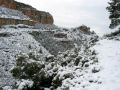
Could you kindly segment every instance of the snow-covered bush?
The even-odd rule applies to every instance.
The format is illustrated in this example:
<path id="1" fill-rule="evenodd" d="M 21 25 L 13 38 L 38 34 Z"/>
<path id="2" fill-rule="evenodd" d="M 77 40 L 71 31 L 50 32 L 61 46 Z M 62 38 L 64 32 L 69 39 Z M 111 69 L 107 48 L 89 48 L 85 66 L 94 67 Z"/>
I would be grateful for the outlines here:
<path id="1" fill-rule="evenodd" d="M 0 33 L 0 37 L 11 37 L 9 36 L 13 35 L 8 32 L 3 32 L 5 33 Z"/>
<path id="2" fill-rule="evenodd" d="M 106 35 L 104 36 L 109 37 L 120 35 L 120 29 L 116 31 Z"/>
<path id="3" fill-rule="evenodd" d="M 94 63 L 95 57 L 94 58 L 90 56 L 88 58 L 88 55 L 95 55 L 89 50 L 85 50 L 87 51 L 83 54 L 87 56 L 82 56 L 82 53 L 80 53 L 81 48 L 75 48 L 73 49 L 65 51 L 67 52 L 63 52 L 59 53 L 55 58 L 53 55 L 49 55 L 46 57 L 42 57 L 42 54 L 40 54 L 37 52 L 31 52 L 27 54 L 22 54 L 17 56 L 16 63 L 16 67 L 13 68 L 11 72 L 14 77 L 19 81 L 24 80 L 29 80 L 33 82 L 33 85 L 30 87 L 28 87 L 30 85 L 26 84 L 24 86 L 24 88 L 20 90 L 41 90 L 43 88 L 50 88 L 54 89 L 62 86 L 63 82 L 68 79 L 72 79 L 75 78 L 74 72 L 75 71 L 70 69 L 73 68 L 77 70 L 78 68 L 83 69 L 88 68 L 90 64 Z M 17 86 L 18 87 L 20 87 L 18 83 Z M 95 68 L 94 72 L 96 70 Z M 26 87 L 28 88 L 26 89 L 25 89 Z"/>
<path id="4" fill-rule="evenodd" d="M 16 83 L 16 86 L 19 88 L 16 90 L 29 90 L 30 87 L 31 89 L 33 85 L 33 81 L 29 80 L 25 80 L 23 79 L 19 81 Z"/>
<path id="5" fill-rule="evenodd" d="M 17 66 L 13 68 L 11 72 L 13 76 L 17 79 L 21 79 L 19 80 L 23 79 L 28 80 L 28 79 L 33 81 L 33 85 L 31 90 L 41 87 L 43 85 L 44 87 L 43 82 L 47 82 L 49 81 L 48 79 L 49 75 L 47 76 L 45 76 L 46 72 L 44 69 L 45 67 L 44 62 L 40 59 L 42 58 L 36 57 L 39 56 L 34 54 L 36 53 L 31 52 L 33 53 L 19 55 L 16 60 L 17 61 L 16 65 Z M 24 89 L 25 88 L 21 89 L 24 90 Z M 25 90 L 27 90 L 26 88 Z"/>
<path id="6" fill-rule="evenodd" d="M 109 34 L 104 35 L 104 38 L 107 38 L 111 40 L 112 39 L 116 40 L 120 40 L 120 29 L 116 31 Z"/>
<path id="7" fill-rule="evenodd" d="M 27 54 L 22 54 L 17 56 L 16 63 L 16 67 L 14 67 L 11 71 L 12 75 L 17 79 L 20 81 L 24 79 L 25 80 L 29 80 L 33 82 L 33 85 L 31 87 L 25 86 L 20 90 L 42 90 L 40 89 L 47 87 L 45 88 L 50 88 L 48 87 L 52 86 L 52 81 L 55 76 L 57 73 L 58 68 L 59 64 L 58 66 L 56 62 L 55 64 L 55 60 L 54 56 L 51 55 L 50 57 L 50 55 L 46 57 L 42 57 L 42 54 L 39 54 L 35 52 L 31 52 Z M 17 87 L 21 87 L 19 86 L 17 85 Z M 27 89 L 24 88 L 28 87 L 27 88 Z"/>

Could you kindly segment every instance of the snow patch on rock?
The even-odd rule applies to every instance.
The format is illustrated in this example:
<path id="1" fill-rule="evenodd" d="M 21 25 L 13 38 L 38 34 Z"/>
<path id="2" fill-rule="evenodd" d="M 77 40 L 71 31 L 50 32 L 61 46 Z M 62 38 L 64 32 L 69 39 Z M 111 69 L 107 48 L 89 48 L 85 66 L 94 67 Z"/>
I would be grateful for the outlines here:
<path id="1" fill-rule="evenodd" d="M 7 8 L 0 6 L 0 18 L 8 18 L 17 19 L 26 20 L 30 20 L 30 18 L 22 13 L 22 12 L 15 10 Z"/>

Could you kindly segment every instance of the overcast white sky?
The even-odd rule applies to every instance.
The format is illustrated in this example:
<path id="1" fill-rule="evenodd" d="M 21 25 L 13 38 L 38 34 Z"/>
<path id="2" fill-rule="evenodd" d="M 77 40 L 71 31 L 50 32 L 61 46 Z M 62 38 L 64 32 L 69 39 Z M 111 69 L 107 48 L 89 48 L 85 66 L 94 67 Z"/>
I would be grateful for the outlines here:
<path id="1" fill-rule="evenodd" d="M 112 31 L 108 29 L 109 25 L 110 22 L 108 18 L 109 15 L 106 9 L 106 6 L 108 6 L 107 2 L 110 0 L 15 0 L 17 1 L 32 5 L 34 7 L 38 9 L 39 10 L 50 12 L 53 15 L 54 19 L 54 23 L 57 25 L 64 27 L 74 27 L 79 26 L 83 24 L 87 25 L 87 26 L 91 27 L 92 30 L 96 31 L 96 32 L 101 34 L 104 33 Z"/>

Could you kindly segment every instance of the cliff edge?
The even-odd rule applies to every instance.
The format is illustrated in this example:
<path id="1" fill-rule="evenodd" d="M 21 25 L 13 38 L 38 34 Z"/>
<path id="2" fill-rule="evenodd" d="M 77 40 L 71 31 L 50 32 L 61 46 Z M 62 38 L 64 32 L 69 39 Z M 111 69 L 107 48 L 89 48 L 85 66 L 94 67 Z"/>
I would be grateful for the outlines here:
<path id="1" fill-rule="evenodd" d="M 53 24 L 54 21 L 52 15 L 50 13 L 42 11 L 40 11 L 36 9 L 29 5 L 27 5 L 23 3 L 18 2 L 14 0 L 0 0 L 0 6 L 14 10 L 20 11 L 25 15 L 29 17 L 29 18 L 35 22 L 41 23 L 44 24 Z"/>

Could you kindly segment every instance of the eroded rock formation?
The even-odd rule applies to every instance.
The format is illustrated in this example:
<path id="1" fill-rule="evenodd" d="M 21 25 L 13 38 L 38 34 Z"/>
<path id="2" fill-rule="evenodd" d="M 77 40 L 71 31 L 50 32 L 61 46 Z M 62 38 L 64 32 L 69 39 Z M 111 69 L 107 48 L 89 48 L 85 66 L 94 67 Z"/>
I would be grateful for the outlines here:
<path id="1" fill-rule="evenodd" d="M 17 19 L 5 18 L 0 18 L 0 26 L 5 25 L 15 25 L 20 24 L 31 25 L 32 26 L 36 24 L 38 22 L 27 20 L 23 20 Z"/>
<path id="2" fill-rule="evenodd" d="M 13 0 L 0 0 L 0 6 L 6 7 L 12 9 L 20 11 L 22 11 L 22 13 L 30 17 L 30 19 L 36 22 L 44 24 L 53 24 L 54 21 L 52 15 L 50 13 L 42 11 L 39 11 L 32 7 L 32 6 L 21 3 Z"/>

